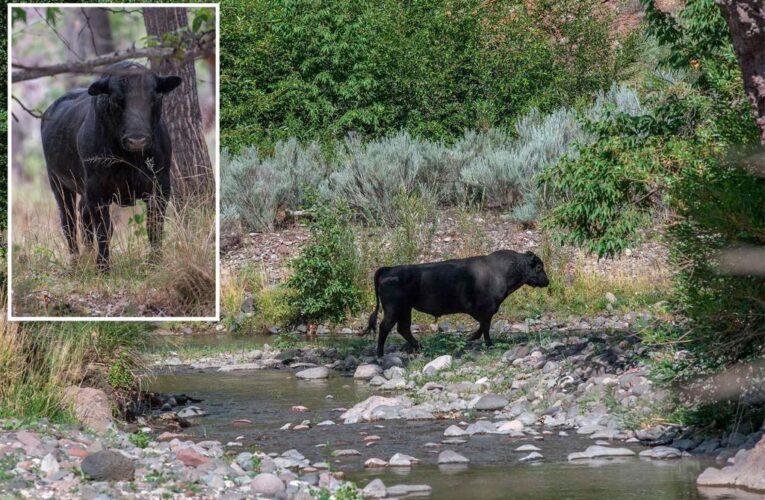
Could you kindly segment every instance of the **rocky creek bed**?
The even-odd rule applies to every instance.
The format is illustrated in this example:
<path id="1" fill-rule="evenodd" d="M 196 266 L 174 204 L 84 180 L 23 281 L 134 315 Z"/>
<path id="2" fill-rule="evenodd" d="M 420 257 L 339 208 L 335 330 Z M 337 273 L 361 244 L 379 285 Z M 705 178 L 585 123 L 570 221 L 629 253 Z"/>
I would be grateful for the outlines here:
<path id="1" fill-rule="evenodd" d="M 412 355 L 398 351 L 395 343 L 382 361 L 367 355 L 372 343 L 351 354 L 334 347 L 309 346 L 281 350 L 235 340 L 230 351 L 216 344 L 217 354 L 186 356 L 181 352 L 156 356 L 151 390 L 163 394 L 154 410 L 129 426 L 111 424 L 99 435 L 78 426 L 37 423 L 30 428 L 14 421 L 0 421 L 0 494 L 34 498 L 180 498 L 191 496 L 206 498 L 402 498 L 427 495 L 437 498 L 507 498 L 510 493 L 520 498 L 670 498 L 761 497 L 745 489 L 719 488 L 724 484 L 753 489 L 761 487 L 765 448 L 762 430 L 746 429 L 724 436 L 706 437 L 676 426 L 632 424 L 659 408 L 669 394 L 652 384 L 647 361 L 651 354 L 631 333 L 567 332 L 561 335 L 525 337 L 518 343 L 486 351 L 476 345 L 446 356 Z"/>

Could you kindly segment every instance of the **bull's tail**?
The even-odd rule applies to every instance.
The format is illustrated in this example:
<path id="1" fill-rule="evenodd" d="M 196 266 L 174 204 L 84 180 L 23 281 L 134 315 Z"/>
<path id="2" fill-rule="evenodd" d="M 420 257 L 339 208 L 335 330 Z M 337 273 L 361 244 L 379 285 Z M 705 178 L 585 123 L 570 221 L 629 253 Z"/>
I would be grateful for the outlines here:
<path id="1" fill-rule="evenodd" d="M 365 335 L 376 331 L 377 321 L 380 304 L 379 291 L 379 287 L 380 277 L 384 268 L 378 268 L 374 275 L 374 286 L 376 301 L 376 305 L 374 310 L 369 318 L 367 329 L 362 333 Z"/>

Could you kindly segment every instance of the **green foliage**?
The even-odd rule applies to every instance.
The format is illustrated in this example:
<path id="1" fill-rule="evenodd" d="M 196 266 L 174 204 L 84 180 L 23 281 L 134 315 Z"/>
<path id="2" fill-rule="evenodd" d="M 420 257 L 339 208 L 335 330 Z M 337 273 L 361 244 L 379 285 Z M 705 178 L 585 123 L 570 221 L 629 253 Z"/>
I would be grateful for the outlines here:
<path id="1" fill-rule="evenodd" d="M 378 2 L 298 0 L 259 1 L 233 0 L 222 4 L 221 123 L 223 146 L 237 150 L 245 145 L 269 148 L 277 142 L 295 136 L 301 141 L 332 142 L 353 131 L 365 139 L 381 137 L 402 129 L 421 137 L 450 140 L 461 135 L 465 129 L 512 125 L 516 117 L 535 106 L 545 112 L 606 87 L 616 78 L 616 52 L 610 32 L 609 10 L 595 0 L 546 0 L 529 5 L 522 1 L 503 2 L 428 0 L 406 3 L 389 0 Z"/>
<path id="2" fill-rule="evenodd" d="M 425 358 L 432 358 L 447 354 L 453 355 L 455 353 L 464 351 L 469 343 L 467 334 L 441 333 L 421 337 L 422 353 Z"/>
<path id="3" fill-rule="evenodd" d="M 302 250 L 299 256 L 289 262 L 294 274 L 287 280 L 286 285 L 292 292 L 287 298 L 288 302 L 299 311 L 300 317 L 305 320 L 314 321 L 328 320 L 337 322 L 360 309 L 362 302 L 362 293 L 356 283 L 359 275 L 359 257 L 350 223 L 350 209 L 341 203 L 331 204 L 322 203 L 313 205 L 314 219 L 309 223 L 310 241 Z"/>
<path id="4" fill-rule="evenodd" d="M 689 348 L 701 357 L 705 363 L 719 366 L 762 353 L 765 348 L 765 276 L 749 274 L 734 275 L 721 272 L 718 266 L 720 252 L 729 248 L 754 246 L 765 247 L 765 179 L 753 175 L 745 170 L 720 164 L 709 164 L 687 173 L 683 182 L 676 185 L 674 190 L 675 206 L 682 219 L 669 231 L 673 259 L 682 271 L 677 275 L 677 299 L 683 311 L 693 321 Z"/>
<path id="5" fill-rule="evenodd" d="M 134 377 L 131 370 L 131 366 L 128 358 L 123 355 L 119 355 L 107 372 L 107 379 L 110 386 L 116 389 L 130 389 L 135 381 Z"/>
<path id="6" fill-rule="evenodd" d="M 276 349 L 283 350 L 292 349 L 298 347 L 301 343 L 301 339 L 296 333 L 292 332 L 286 332 L 278 335 L 274 341 L 273 345 Z"/>
<path id="7" fill-rule="evenodd" d="M 150 435 L 142 431 L 131 433 L 128 437 L 129 441 L 135 446 L 144 450 L 148 445 L 150 441 Z"/>

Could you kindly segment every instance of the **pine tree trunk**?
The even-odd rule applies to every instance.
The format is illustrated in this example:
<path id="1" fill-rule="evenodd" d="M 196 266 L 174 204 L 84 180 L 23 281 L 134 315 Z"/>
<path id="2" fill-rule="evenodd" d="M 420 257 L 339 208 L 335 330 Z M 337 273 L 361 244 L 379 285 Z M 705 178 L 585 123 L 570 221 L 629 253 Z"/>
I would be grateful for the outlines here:
<path id="1" fill-rule="evenodd" d="M 202 120 L 197 91 L 196 74 L 193 61 L 180 62 L 168 58 L 151 62 L 152 68 L 162 75 L 176 75 L 182 77 L 182 84 L 164 98 L 164 113 L 173 145 L 173 164 L 174 180 L 173 187 L 177 195 L 184 196 L 211 193 L 214 186 L 213 171 L 203 131 Z M 161 41 L 164 33 L 172 32 L 188 26 L 188 16 L 185 8 L 175 8 L 151 7 L 144 9 L 144 18 L 147 34 L 155 36 Z"/>
<path id="2" fill-rule="evenodd" d="M 743 76 L 745 90 L 750 100 L 760 132 L 761 143 L 765 146 L 765 2 L 761 0 L 717 0 L 723 15 L 726 19 L 731 32 L 732 41 Z"/>

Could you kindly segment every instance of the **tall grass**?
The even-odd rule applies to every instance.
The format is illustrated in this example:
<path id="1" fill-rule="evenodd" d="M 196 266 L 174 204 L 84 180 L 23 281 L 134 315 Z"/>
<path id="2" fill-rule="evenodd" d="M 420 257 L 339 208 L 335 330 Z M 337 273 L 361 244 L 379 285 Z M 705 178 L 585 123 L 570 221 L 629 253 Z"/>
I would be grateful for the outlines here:
<path id="1" fill-rule="evenodd" d="M 166 211 L 163 242 L 161 255 L 152 255 L 145 226 L 146 212 L 142 201 L 135 207 L 111 209 L 114 231 L 111 241 L 112 259 L 109 273 L 100 273 L 95 263 L 96 248 L 86 248 L 80 242 L 80 255 L 74 260 L 70 257 L 58 219 L 58 214 L 48 188 L 35 184 L 15 183 L 13 206 L 13 263 L 13 305 L 15 315 L 23 316 L 213 316 L 215 309 L 215 205 L 213 196 L 201 197 L 173 198 Z"/>
<path id="2" fill-rule="evenodd" d="M 73 414 L 62 399 L 65 387 L 84 385 L 105 390 L 118 407 L 128 402 L 139 385 L 141 373 L 144 367 L 141 353 L 147 341 L 149 326 L 139 323 L 23 323 L 7 322 L 4 310 L 0 323 L 0 417 L 6 418 L 31 419 L 45 417 L 55 420 L 70 420 Z M 117 379 L 128 384 L 116 384 Z"/>

